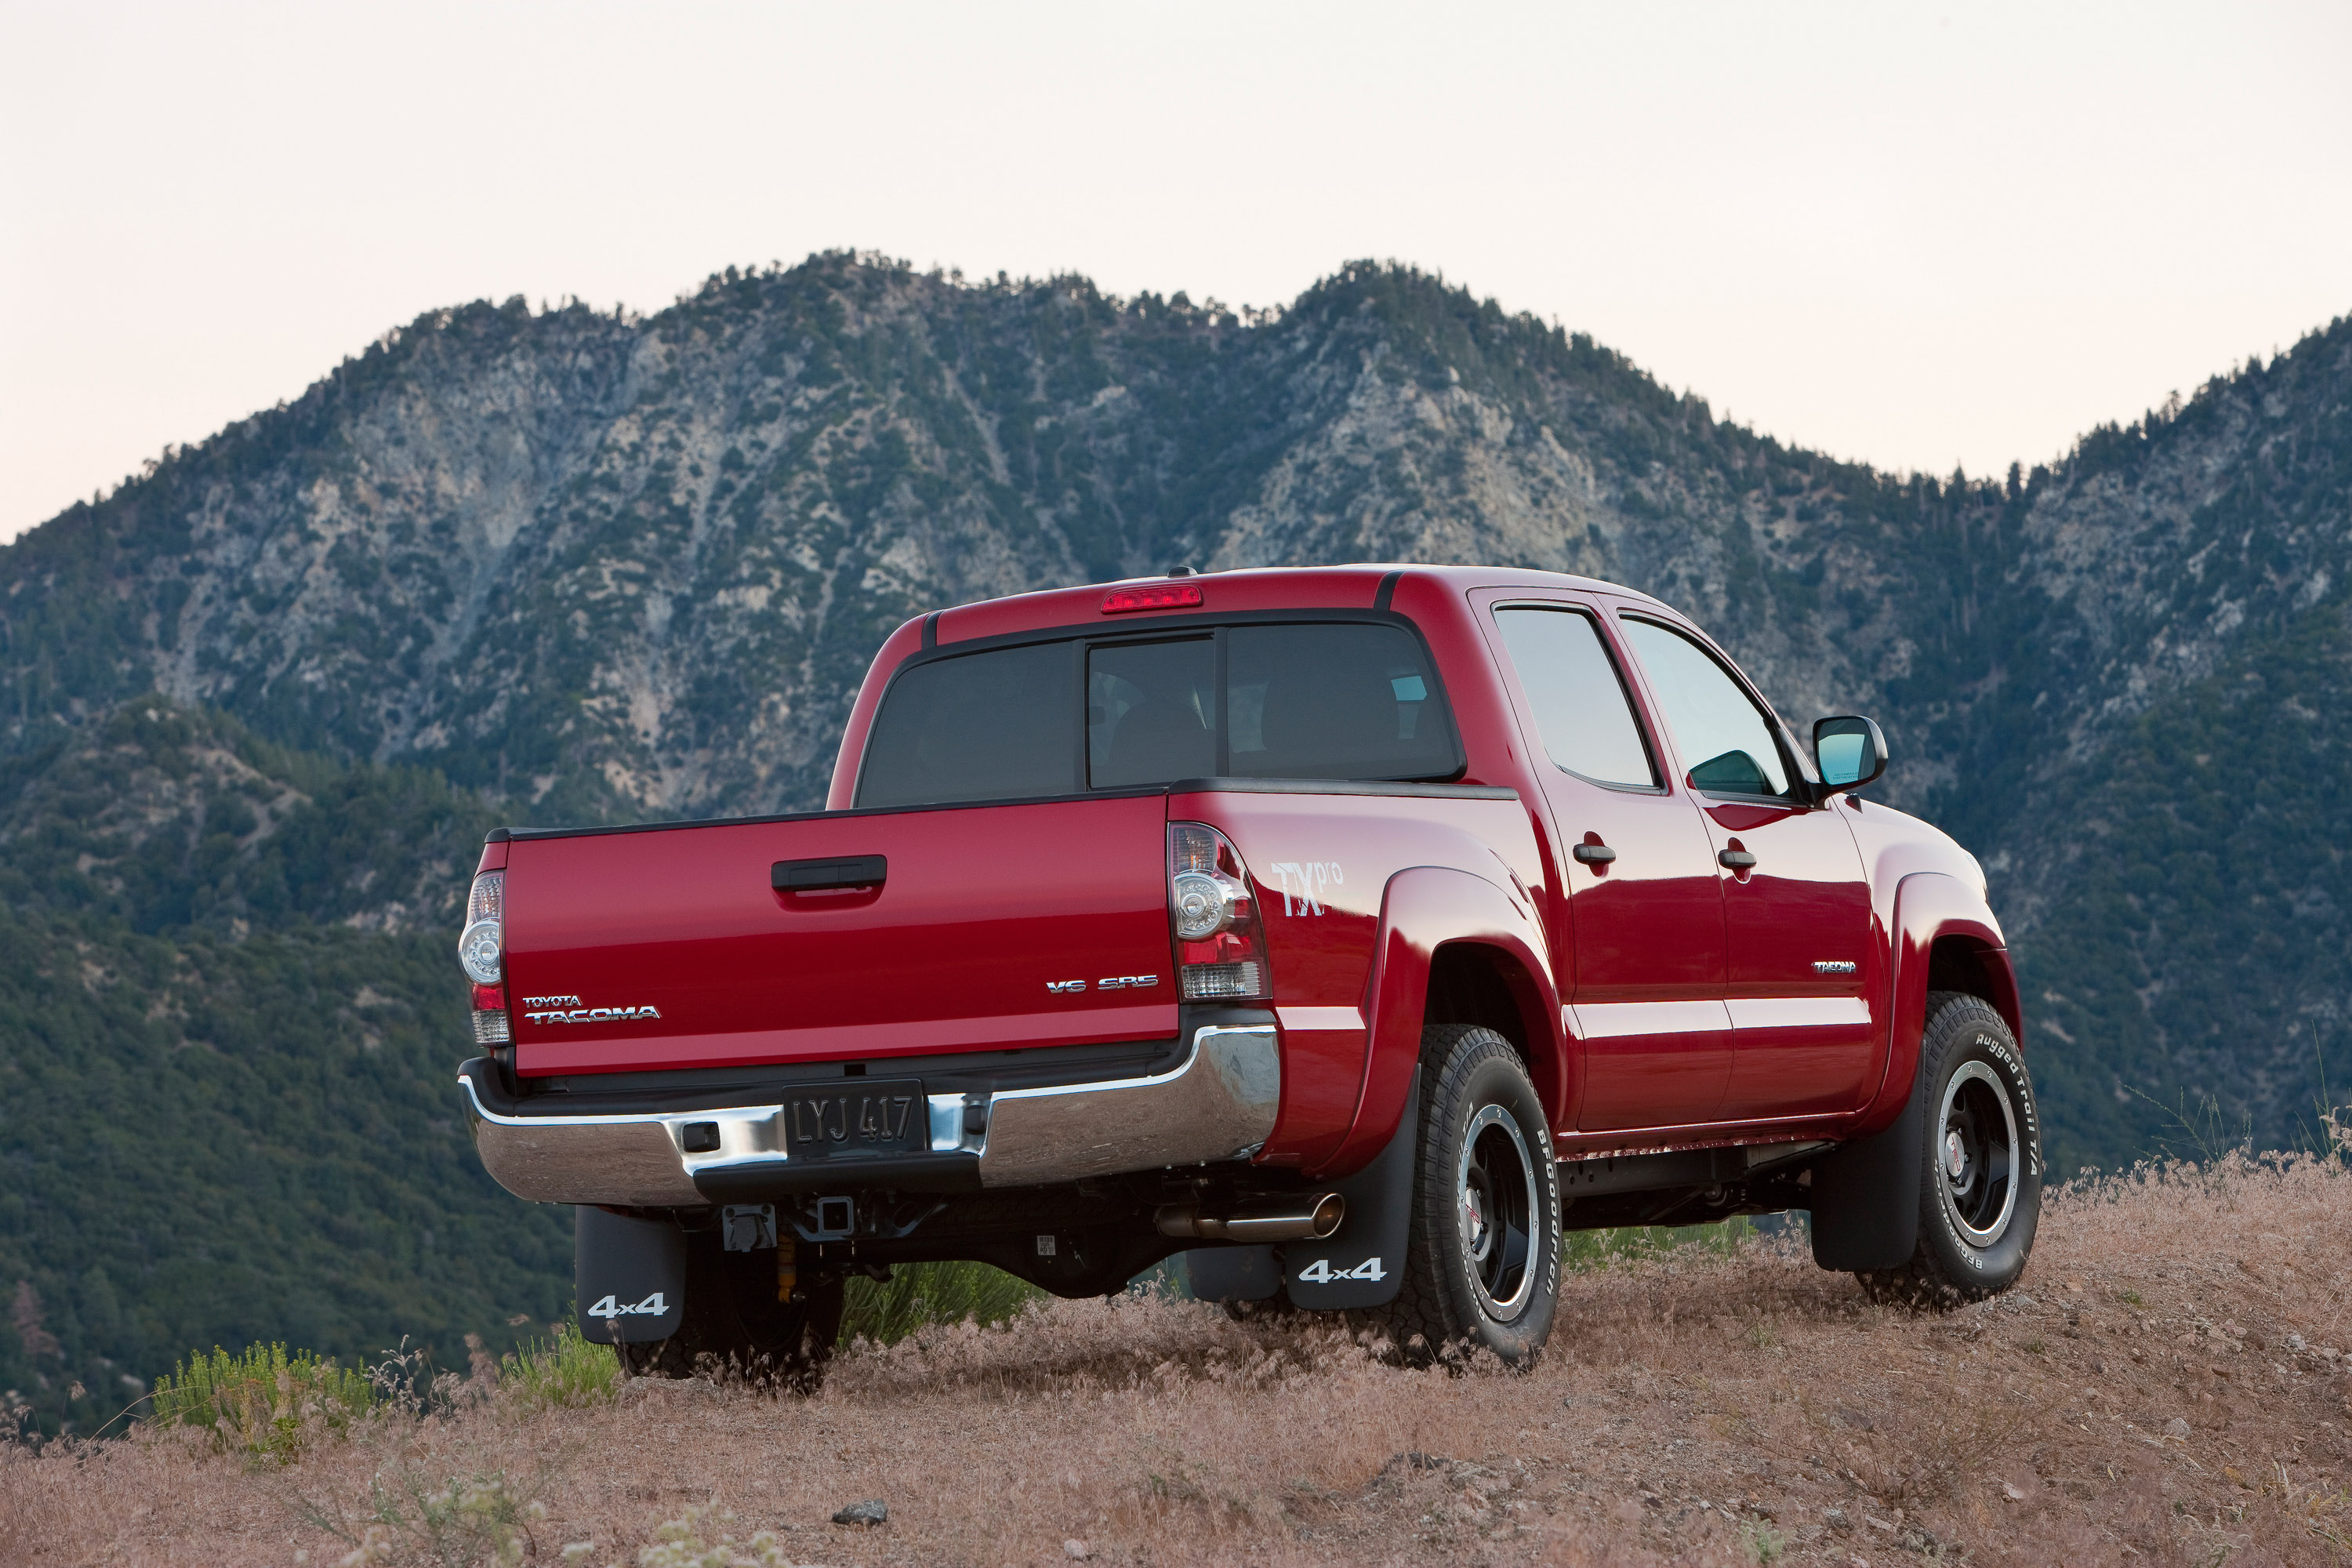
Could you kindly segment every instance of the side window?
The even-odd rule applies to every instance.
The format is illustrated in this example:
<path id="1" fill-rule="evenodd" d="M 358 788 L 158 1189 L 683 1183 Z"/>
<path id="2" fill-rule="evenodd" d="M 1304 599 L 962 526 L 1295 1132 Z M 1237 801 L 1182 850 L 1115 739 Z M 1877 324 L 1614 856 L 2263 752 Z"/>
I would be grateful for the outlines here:
<path id="1" fill-rule="evenodd" d="M 1702 793 L 1789 798 L 1792 793 L 1786 766 L 1769 723 L 1735 679 L 1706 650 L 1683 635 L 1657 623 L 1628 617 L 1621 622 L 1688 768 L 1691 786 Z"/>
<path id="2" fill-rule="evenodd" d="M 1098 789 L 1211 776 L 1216 773 L 1214 646 L 1207 637 L 1180 641 L 1103 646 L 1089 650 L 1087 671 L 1087 729 L 1089 784 Z"/>
<path id="3" fill-rule="evenodd" d="M 893 684 L 874 721 L 856 800 L 860 806 L 919 805 L 1075 794 L 1077 787 L 1076 653 L 1069 642 L 1015 647 L 934 660 L 903 671 Z"/>
<path id="4" fill-rule="evenodd" d="M 1658 780 L 1621 679 L 1591 616 L 1572 609 L 1507 607 L 1496 611 L 1496 623 L 1534 714 L 1541 743 L 1557 766 L 1590 780 L 1612 784 L 1655 787 Z"/>

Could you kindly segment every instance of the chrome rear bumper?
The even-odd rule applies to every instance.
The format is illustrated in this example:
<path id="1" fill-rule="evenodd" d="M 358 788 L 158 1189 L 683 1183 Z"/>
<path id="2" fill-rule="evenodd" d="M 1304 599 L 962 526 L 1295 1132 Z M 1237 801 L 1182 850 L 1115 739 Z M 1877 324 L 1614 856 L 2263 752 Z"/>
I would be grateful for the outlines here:
<path id="1" fill-rule="evenodd" d="M 929 1097 L 930 1153 L 878 1161 L 793 1162 L 784 1144 L 782 1104 L 635 1113 L 543 1114 L 488 1105 L 471 1069 L 458 1074 L 479 1156 L 488 1173 L 510 1193 L 530 1201 L 653 1207 L 691 1206 L 740 1199 L 761 1189 L 849 1191 L 865 1186 L 1039 1186 L 1091 1176 L 1245 1158 L 1255 1153 L 1271 1133 L 1280 1102 L 1281 1069 L 1276 1030 L 1271 1024 L 1198 1027 L 1184 1060 L 1164 1074 L 1101 1082 Z M 716 1124 L 717 1149 L 688 1152 L 686 1128 Z"/>

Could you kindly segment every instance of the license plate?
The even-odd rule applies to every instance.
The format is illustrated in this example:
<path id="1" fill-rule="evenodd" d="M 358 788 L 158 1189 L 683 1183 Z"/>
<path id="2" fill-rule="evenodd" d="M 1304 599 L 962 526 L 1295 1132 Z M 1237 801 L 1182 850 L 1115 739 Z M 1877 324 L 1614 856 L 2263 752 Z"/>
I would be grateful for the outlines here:
<path id="1" fill-rule="evenodd" d="M 796 1089 L 785 1100 L 786 1146 L 789 1159 L 829 1159 L 864 1155 L 927 1152 L 929 1147 L 928 1110 L 920 1081 L 912 1079 L 849 1080 L 821 1089 Z"/>

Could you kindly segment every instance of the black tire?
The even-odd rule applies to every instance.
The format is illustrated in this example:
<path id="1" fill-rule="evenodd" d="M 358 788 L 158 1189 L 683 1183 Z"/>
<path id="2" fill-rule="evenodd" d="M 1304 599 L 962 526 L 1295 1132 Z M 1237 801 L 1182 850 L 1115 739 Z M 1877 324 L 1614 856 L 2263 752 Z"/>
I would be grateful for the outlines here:
<path id="1" fill-rule="evenodd" d="M 1946 1309 L 2000 1293 L 2013 1285 L 2026 1264 L 2036 1232 L 2044 1172 L 2038 1116 L 2028 1073 L 2011 1031 L 1991 1005 L 1971 994 L 1931 992 L 1922 1042 L 1919 1234 L 1914 1257 L 1903 1267 L 1857 1273 L 1867 1297 L 1881 1302 Z"/>
<path id="2" fill-rule="evenodd" d="M 629 1374 L 678 1379 L 702 1374 L 814 1392 L 838 1340 L 845 1288 L 838 1277 L 820 1281 L 804 1280 L 794 1301 L 776 1300 L 778 1256 L 772 1249 L 724 1252 L 718 1229 L 687 1232 L 686 1304 L 678 1331 L 661 1341 L 617 1346 L 624 1368 Z"/>
<path id="3" fill-rule="evenodd" d="M 1429 1027 L 1423 1036 L 1423 1086 L 1409 1231 L 1400 1292 L 1392 1303 L 1364 1314 L 1409 1362 L 1457 1363 L 1466 1352 L 1483 1348 L 1515 1368 L 1529 1365 L 1548 1340 L 1556 1316 L 1561 1273 L 1559 1184 L 1550 1133 L 1544 1110 L 1514 1048 L 1501 1036 L 1484 1027 L 1452 1025 Z"/>

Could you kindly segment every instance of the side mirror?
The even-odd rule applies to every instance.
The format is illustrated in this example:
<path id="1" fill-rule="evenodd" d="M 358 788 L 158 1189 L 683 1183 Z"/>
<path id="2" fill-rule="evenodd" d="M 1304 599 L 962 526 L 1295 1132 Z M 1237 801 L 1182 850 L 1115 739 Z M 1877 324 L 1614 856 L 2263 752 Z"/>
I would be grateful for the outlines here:
<path id="1" fill-rule="evenodd" d="M 1842 716 L 1819 720 L 1813 727 L 1814 750 L 1825 794 L 1858 789 L 1878 779 L 1885 771 L 1887 760 L 1886 743 L 1879 727 L 1869 717 Z"/>

